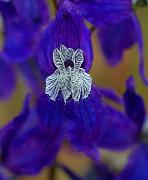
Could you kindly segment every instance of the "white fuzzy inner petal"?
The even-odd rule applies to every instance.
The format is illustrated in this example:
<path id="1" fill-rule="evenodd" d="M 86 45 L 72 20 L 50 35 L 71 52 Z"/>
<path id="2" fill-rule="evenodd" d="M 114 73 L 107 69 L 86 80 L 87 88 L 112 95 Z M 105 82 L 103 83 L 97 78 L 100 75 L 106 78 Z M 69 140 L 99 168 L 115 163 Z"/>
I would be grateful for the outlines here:
<path id="1" fill-rule="evenodd" d="M 81 66 L 84 60 L 83 53 L 82 49 L 77 49 L 75 52 L 72 48 L 68 48 L 63 45 L 61 45 L 59 49 L 56 48 L 53 52 L 53 61 L 57 69 L 54 73 L 46 78 L 46 84 L 45 93 L 49 96 L 51 100 L 55 101 L 60 92 L 61 93 L 65 102 L 66 102 L 67 99 L 71 97 L 73 99 L 78 102 L 81 98 L 83 99 L 88 97 L 91 91 L 92 80 L 91 76 L 87 73 L 85 71 Z M 65 64 L 64 64 L 67 60 L 72 62 L 74 66 L 72 68 L 71 66 L 65 67 Z"/>

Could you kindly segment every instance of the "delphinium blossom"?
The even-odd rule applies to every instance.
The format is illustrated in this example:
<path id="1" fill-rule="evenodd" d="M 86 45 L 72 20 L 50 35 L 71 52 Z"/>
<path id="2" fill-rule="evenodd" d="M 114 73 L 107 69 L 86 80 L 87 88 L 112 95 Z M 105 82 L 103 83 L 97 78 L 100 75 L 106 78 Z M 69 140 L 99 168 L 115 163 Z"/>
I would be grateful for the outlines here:
<path id="1" fill-rule="evenodd" d="M 39 83 L 35 74 L 34 69 L 39 72 L 35 57 L 36 57 L 36 48 L 37 48 L 41 33 L 44 27 L 49 21 L 49 11 L 48 6 L 46 0 L 41 1 L 37 0 L 33 1 L 24 0 L 24 1 L 19 0 L 11 1 L 6 1 L 0 0 L 0 9 L 1 15 L 3 22 L 3 32 L 4 38 L 0 54 L 1 68 L 0 74 L 1 78 L 0 81 L 3 86 L 0 86 L 0 99 L 8 98 L 12 93 L 15 87 L 16 83 L 16 72 L 15 74 L 16 69 L 19 69 L 25 78 L 30 87 L 36 92 L 40 92 Z"/>
<path id="2" fill-rule="evenodd" d="M 55 19 L 50 23 L 48 28 L 45 31 L 42 37 L 39 54 L 39 61 L 42 71 L 46 72 L 45 87 L 45 91 L 38 101 L 38 111 L 40 119 L 48 124 L 43 129 L 47 130 L 49 127 L 55 131 L 61 131 L 62 135 L 63 136 L 57 137 L 62 141 L 64 137 L 69 140 L 74 148 L 88 155 L 94 159 L 98 159 L 98 146 L 109 148 L 124 149 L 128 147 L 133 143 L 137 129 L 134 123 L 133 123 L 121 113 L 105 105 L 101 99 L 100 88 L 93 85 L 93 81 L 89 73 L 93 58 L 90 39 L 90 34 L 81 17 L 72 9 L 65 6 L 61 6 Z M 118 138 L 113 141 L 114 145 L 110 140 L 110 132 L 117 128 L 116 134 Z"/>
<path id="3" fill-rule="evenodd" d="M 30 103 L 30 98 L 29 94 L 25 99 L 23 107 L 21 113 L 2 128 L 0 130 L 0 180 L 9 180 L 13 177 L 19 177 L 25 175 L 34 175 L 38 173 L 44 166 L 50 164 L 54 160 L 57 150 L 56 146 L 57 142 L 55 138 L 52 142 L 49 138 L 48 138 L 51 132 L 44 131 L 41 129 L 40 122 L 36 113 L 36 109 L 34 105 L 31 108 Z"/>
<path id="4" fill-rule="evenodd" d="M 97 162 L 101 162 L 99 154 L 99 147 L 106 148 L 110 150 L 118 150 L 122 151 L 133 145 L 141 143 L 141 134 L 145 116 L 145 108 L 143 100 L 140 95 L 135 92 L 134 81 L 132 77 L 128 79 L 126 92 L 122 98 L 117 97 L 112 91 L 101 88 L 94 85 L 90 72 L 91 66 L 93 62 L 93 54 L 91 42 L 91 34 L 83 20 L 85 19 L 91 22 L 98 30 L 98 37 L 100 38 L 103 51 L 108 61 L 112 65 L 116 65 L 121 59 L 123 51 L 128 48 L 136 42 L 138 43 L 140 56 L 140 72 L 145 83 L 147 83 L 144 74 L 142 32 L 137 18 L 133 10 L 132 1 L 127 0 L 123 1 L 97 0 L 72 0 L 58 1 L 59 8 L 54 19 L 50 22 L 46 1 L 21 0 L 5 1 L 0 0 L 0 9 L 4 23 L 4 33 L 5 37 L 1 55 L 2 63 L 2 76 L 4 75 L 7 81 L 0 92 L 0 96 L 7 96 L 15 86 L 15 74 L 11 70 L 11 62 L 19 63 L 20 68 L 33 88 L 35 95 L 38 90 L 38 84 L 34 83 L 35 78 L 32 70 L 26 61 L 38 53 L 40 69 L 44 76 L 44 90 L 43 94 L 37 93 L 38 97 L 35 109 L 29 109 L 29 97 L 26 98 L 22 112 L 9 123 L 0 130 L 0 177 L 2 180 L 11 178 L 7 174 L 16 176 L 27 175 L 35 175 L 44 167 L 56 161 L 56 156 L 60 149 L 63 140 L 67 140 L 72 146 L 76 150 L 88 156 Z M 125 113 L 103 102 L 102 96 L 106 96 L 118 103 L 122 103 Z M 75 179 L 81 179 L 81 177 L 74 175 L 68 168 L 60 166 Z M 102 172 L 109 172 L 105 166 L 100 164 L 99 169 L 103 168 Z M 126 177 L 127 170 L 124 170 L 118 178 Z M 102 175 L 103 178 L 109 178 L 114 177 L 110 171 L 109 176 Z M 112 40 L 112 32 L 117 34 Z M 141 149 L 144 145 L 138 145 Z M 4 80 L 0 78 L 0 83 Z M 5 92 L 9 87 L 9 92 Z M 5 75 L 6 71 L 10 72 Z M 48 24 L 47 28 L 43 28 Z M 134 33 L 130 31 L 134 29 Z"/>
<path id="5" fill-rule="evenodd" d="M 97 29 L 98 38 L 103 52 L 109 65 L 114 66 L 120 63 L 122 59 L 124 51 L 130 48 L 136 43 L 138 44 L 139 58 L 139 72 L 144 83 L 147 85 L 148 81 L 145 75 L 144 64 L 144 46 L 141 27 L 140 23 L 137 16 L 134 8 L 135 6 L 135 2 L 131 0 L 111 0 L 113 1 L 107 0 L 64 0 L 58 0 L 59 4 L 66 2 L 67 6 L 74 8 L 76 12 L 82 16 L 91 23 L 95 27 L 92 29 Z"/>

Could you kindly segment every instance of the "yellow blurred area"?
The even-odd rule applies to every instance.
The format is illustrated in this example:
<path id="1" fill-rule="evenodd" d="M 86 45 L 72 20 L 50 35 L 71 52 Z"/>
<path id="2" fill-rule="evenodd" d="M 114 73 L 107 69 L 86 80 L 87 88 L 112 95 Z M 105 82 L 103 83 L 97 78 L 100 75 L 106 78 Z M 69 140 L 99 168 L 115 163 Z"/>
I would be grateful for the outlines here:
<path id="1" fill-rule="evenodd" d="M 94 62 L 91 71 L 92 79 L 93 77 L 93 82 L 99 85 L 107 87 L 111 87 L 115 89 L 120 93 L 124 93 L 123 92 L 125 88 L 124 84 L 129 75 L 134 75 L 136 82 L 138 92 L 144 97 L 145 102 L 148 108 L 148 90 L 143 84 L 138 73 L 138 53 L 136 45 L 129 50 L 125 52 L 123 60 L 116 68 L 112 68 L 105 63 L 106 62 L 101 52 L 97 41 L 96 40 L 96 32 L 94 32 L 92 37 L 94 53 Z M 24 83 L 23 78 L 19 77 L 17 87 L 13 95 L 7 102 L 3 101 L 0 102 L 0 127 L 1 127 L 8 122 L 15 116 L 20 112 L 23 100 L 28 89 Z M 78 153 L 71 150 L 69 146 L 68 147 L 63 145 L 58 155 L 57 160 L 59 162 L 61 162 L 66 165 L 79 174 L 82 175 L 85 173 L 92 163 L 90 159 L 89 159 L 83 155 Z M 121 153 L 112 152 L 101 150 L 102 159 L 103 159 L 105 163 L 109 165 L 111 169 L 115 169 L 119 170 L 125 165 L 127 156 L 130 152 L 128 151 Z M 148 50 L 147 52 L 148 44 L 148 26 L 147 22 L 148 16 L 148 8 L 140 8 L 137 12 L 140 21 L 142 26 L 145 46 L 145 67 L 148 77 L 148 60 L 147 62 L 148 54 Z M 37 176 L 33 177 L 22 177 L 21 180 L 45 180 L 49 179 L 48 175 L 50 170 L 46 168 Z M 57 170 L 56 175 L 56 180 L 66 180 L 70 178 L 59 170 Z"/>

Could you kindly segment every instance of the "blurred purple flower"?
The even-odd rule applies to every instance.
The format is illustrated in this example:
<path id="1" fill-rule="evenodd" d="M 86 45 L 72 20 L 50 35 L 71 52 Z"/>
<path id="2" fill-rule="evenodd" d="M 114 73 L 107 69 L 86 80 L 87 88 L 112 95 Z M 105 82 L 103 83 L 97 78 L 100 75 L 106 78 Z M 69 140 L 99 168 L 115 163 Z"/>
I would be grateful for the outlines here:
<path id="1" fill-rule="evenodd" d="M 6 2 L 0 1 L 0 10 L 3 18 L 4 30 L 4 41 L 3 48 L 2 50 L 6 57 L 7 57 L 8 61 L 15 62 L 20 62 L 34 55 L 38 42 L 40 38 L 40 34 L 42 29 L 48 22 L 49 21 L 48 10 L 47 2 L 45 1 L 40 1 L 36 0 L 32 1 L 28 1 L 26 0 L 22 2 L 21 0 L 17 0 L 13 1 L 10 1 Z"/>
<path id="2" fill-rule="evenodd" d="M 24 106 L 21 113 L 9 123 L 0 130 L 0 157 L 1 161 L 0 162 L 1 168 L 5 169 L 11 173 L 15 175 L 33 175 L 39 172 L 44 166 L 49 164 L 50 163 L 54 160 L 59 145 L 58 144 L 59 139 L 54 138 L 54 139 L 51 143 L 51 139 L 49 139 L 49 135 L 54 136 L 54 134 L 49 134 L 49 132 L 45 132 L 41 129 L 40 122 L 38 119 L 35 109 L 29 108 L 29 104 L 30 96 L 27 96 L 24 103 Z M 3 174 L 0 176 L 4 176 Z"/>
<path id="3" fill-rule="evenodd" d="M 139 142 L 142 128 L 145 120 L 145 106 L 142 97 L 135 92 L 134 80 L 131 76 L 127 81 L 127 88 L 125 92 L 123 97 L 125 113 L 122 112 L 108 105 L 108 116 L 111 118 L 108 118 L 108 123 L 106 129 L 103 136 L 102 137 L 99 142 L 99 146 L 100 146 L 104 148 L 116 150 L 122 150 L 135 144 Z"/>
<path id="4" fill-rule="evenodd" d="M 22 74 L 27 82 L 36 94 L 40 93 L 41 86 L 40 82 L 41 75 L 36 75 L 38 70 L 38 74 L 40 73 L 38 66 L 35 60 L 36 55 L 35 55 L 39 40 L 42 29 L 46 26 L 49 21 L 49 16 L 48 5 L 46 0 L 41 1 L 39 0 L 35 0 L 31 1 L 25 0 L 23 2 L 20 0 L 16 0 L 12 1 L 0 1 L 0 10 L 3 18 L 4 30 L 4 41 L 1 54 L 1 59 L 6 62 L 1 62 L 1 83 L 3 84 L 0 88 L 0 98 L 5 99 L 11 95 L 15 87 L 16 83 L 16 78 L 13 71 L 14 65 L 12 69 L 8 63 L 12 63 L 17 62 L 15 65 L 15 71 L 17 67 L 20 69 Z M 29 64 L 32 60 L 32 66 Z"/>

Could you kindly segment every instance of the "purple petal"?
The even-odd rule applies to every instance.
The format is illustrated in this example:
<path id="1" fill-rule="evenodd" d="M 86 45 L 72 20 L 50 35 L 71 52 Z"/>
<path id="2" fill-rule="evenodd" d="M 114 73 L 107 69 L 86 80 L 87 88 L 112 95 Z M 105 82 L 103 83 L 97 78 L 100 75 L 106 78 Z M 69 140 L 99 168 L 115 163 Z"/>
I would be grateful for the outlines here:
<path id="1" fill-rule="evenodd" d="M 123 171 L 121 173 L 117 179 L 120 180 L 128 179 L 133 180 L 147 180 L 148 178 L 148 173 L 147 169 L 148 165 L 148 146 L 143 144 L 141 145 L 133 152 L 129 158 L 128 164 L 127 165 Z"/>
<path id="2" fill-rule="evenodd" d="M 54 160 L 57 153 L 59 149 L 61 137 L 56 131 L 57 134 L 53 134 L 52 135 L 53 131 L 50 131 L 49 126 L 47 131 L 46 123 L 45 125 L 43 121 L 39 120 L 35 109 L 31 109 L 29 115 L 28 112 L 27 107 L 25 107 L 25 112 L 24 109 L 22 114 L 15 119 L 5 127 L 2 129 L 0 134 L 2 139 L 1 144 L 1 161 L 4 167 L 6 168 L 14 174 L 19 175 L 32 175 L 36 174 L 45 166 L 49 164 Z M 25 118 L 24 114 L 26 115 L 27 112 L 27 116 Z"/>
<path id="3" fill-rule="evenodd" d="M 98 145 L 104 148 L 116 150 L 123 150 L 134 144 L 136 142 L 137 142 L 139 134 L 138 133 L 137 126 L 128 118 L 122 113 L 119 111 L 113 108 L 108 106 L 108 122 L 105 133 L 104 134 L 100 140 Z"/>
<path id="4" fill-rule="evenodd" d="M 37 62 L 35 58 L 33 59 L 27 60 L 18 64 L 18 67 L 20 71 L 23 76 L 24 79 L 31 89 L 32 89 L 33 93 L 37 95 L 38 96 L 42 93 L 43 90 L 42 85 L 43 87 L 43 83 L 42 83 L 44 78 L 42 76 L 39 68 L 39 64 Z"/>
<path id="5" fill-rule="evenodd" d="M 3 51 L 7 57 L 8 61 L 19 62 L 26 60 L 28 57 L 32 56 L 35 50 L 37 39 L 37 34 L 36 34 L 31 26 L 29 26 L 23 22 L 23 19 L 15 18 L 17 19 L 9 19 L 4 25 L 5 30 L 4 35 L 5 33 L 5 38 L 4 42 Z"/>
<path id="6" fill-rule="evenodd" d="M 87 71 L 90 69 L 92 62 L 93 57 L 91 43 L 90 38 L 90 34 L 87 28 L 83 22 L 81 17 L 78 15 L 73 11 L 65 8 L 61 8 L 58 12 L 56 18 L 50 23 L 48 28 L 47 28 L 42 36 L 39 53 L 39 61 L 42 69 L 48 73 L 49 74 L 54 72 L 55 71 L 55 67 L 53 63 L 53 51 L 55 48 L 59 48 L 62 44 L 69 48 L 73 48 L 75 50 L 79 48 L 83 50 L 84 56 L 84 62 L 81 66 Z"/>
<path id="7" fill-rule="evenodd" d="M 4 37 L 5 37 L 2 49 L 9 62 L 10 61 L 15 62 L 19 62 L 24 60 L 29 57 L 33 55 L 34 52 L 36 47 L 36 43 L 38 42 L 40 36 L 39 32 L 36 32 L 34 27 L 30 24 L 28 23 L 21 17 L 17 13 L 15 8 L 12 2 L 1 2 L 0 5 L 0 7 L 3 19 L 4 19 Z"/>
<path id="8" fill-rule="evenodd" d="M 134 81 L 133 77 L 130 77 L 127 81 L 127 88 L 124 94 L 124 98 L 125 110 L 129 118 L 136 124 L 139 129 L 140 132 L 141 130 L 143 125 L 146 117 L 146 111 L 144 102 L 142 97 L 135 92 L 134 85 Z"/>
<path id="9" fill-rule="evenodd" d="M 67 130 L 68 128 L 67 136 L 70 142 L 71 142 L 75 149 L 86 154 L 87 155 L 96 160 L 98 160 L 98 157 L 97 144 L 103 133 L 105 129 L 107 120 L 106 118 L 107 116 L 107 112 L 105 106 L 101 100 L 97 90 L 93 88 L 89 96 L 86 100 L 82 99 L 79 103 L 71 102 L 67 104 L 66 115 L 68 120 L 67 123 Z"/>
<path id="10" fill-rule="evenodd" d="M 15 7 L 17 12 L 26 22 L 31 23 L 34 27 L 38 29 L 41 28 L 49 22 L 49 13 L 47 0 L 22 0 L 14 0 L 13 3 Z"/>
<path id="11" fill-rule="evenodd" d="M 107 61 L 110 65 L 116 65 L 122 60 L 123 52 L 127 49 L 131 47 L 137 41 L 137 37 L 135 32 L 134 29 L 135 29 L 133 21 L 131 17 L 129 17 L 129 18 L 117 24 L 109 25 L 111 26 L 106 26 L 100 29 L 100 31 L 98 31 L 98 37 L 99 37 L 102 49 Z"/>
<path id="12" fill-rule="evenodd" d="M 101 26 L 103 25 L 115 23 L 115 24 L 129 17 L 132 7 L 132 5 L 131 0 L 111 0 L 113 1 L 107 0 L 70 0 L 75 3 L 74 4 L 75 9 L 85 18 L 89 21 L 95 26 Z"/>
<path id="13" fill-rule="evenodd" d="M 100 92 L 102 97 L 104 97 L 110 100 L 119 104 L 122 104 L 123 102 L 122 98 L 112 89 L 110 88 L 99 87 L 98 89 Z"/>
<path id="14" fill-rule="evenodd" d="M 20 129 L 23 125 L 29 114 L 29 104 L 30 96 L 29 95 L 25 97 L 27 98 L 25 98 L 23 107 L 21 113 L 11 121 L 5 126 L 1 129 L 0 130 L 0 147 L 3 149 L 7 149 L 9 145 L 8 146 L 9 142 L 8 144 L 9 141 L 10 143 L 17 134 L 18 129 Z"/>
<path id="15" fill-rule="evenodd" d="M 131 17 L 134 25 L 135 30 L 135 34 L 138 46 L 139 56 L 139 72 L 141 76 L 141 78 L 145 85 L 148 86 L 148 79 L 145 74 L 145 70 L 144 55 L 144 47 L 143 36 L 141 26 L 139 21 L 137 17 L 137 15 L 136 17 L 133 13 Z"/>
<path id="16" fill-rule="evenodd" d="M 0 60 L 0 99 L 4 99 L 10 97 L 12 94 L 16 85 L 16 79 L 15 74 L 10 64 L 9 64 L 4 61 L 5 59 L 1 53 L 0 57 L 1 55 Z"/>

